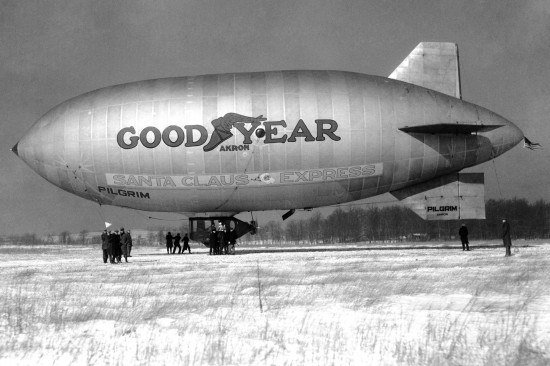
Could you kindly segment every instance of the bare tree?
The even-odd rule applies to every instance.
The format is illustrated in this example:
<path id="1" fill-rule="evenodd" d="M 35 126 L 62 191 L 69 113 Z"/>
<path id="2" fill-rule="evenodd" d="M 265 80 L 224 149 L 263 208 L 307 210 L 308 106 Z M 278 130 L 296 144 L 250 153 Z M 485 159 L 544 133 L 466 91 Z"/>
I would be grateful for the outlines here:
<path id="1" fill-rule="evenodd" d="M 316 244 L 322 239 L 323 235 L 323 219 L 320 212 L 318 211 L 311 216 L 307 222 L 306 227 L 306 234 L 310 242 Z"/>
<path id="2" fill-rule="evenodd" d="M 70 242 L 70 234 L 68 231 L 64 231 L 59 234 L 59 240 L 60 244 L 69 244 Z"/>
<path id="3" fill-rule="evenodd" d="M 300 240 L 302 237 L 301 227 L 297 221 L 291 220 L 293 221 L 288 222 L 285 232 L 286 234 L 286 239 L 297 244 Z"/>
<path id="4" fill-rule="evenodd" d="M 147 240 L 149 245 L 154 244 L 156 240 L 156 236 L 154 232 L 153 231 L 149 231 L 148 233 Z"/>
<path id="5" fill-rule="evenodd" d="M 157 233 L 157 240 L 160 246 L 161 244 L 162 246 L 162 242 L 163 243 L 165 239 L 165 235 L 164 230 L 159 230 Z"/>
<path id="6" fill-rule="evenodd" d="M 87 235 L 89 232 L 90 231 L 83 229 L 85 230 L 80 231 L 80 239 L 82 243 L 82 244 L 86 244 L 87 242 Z"/>

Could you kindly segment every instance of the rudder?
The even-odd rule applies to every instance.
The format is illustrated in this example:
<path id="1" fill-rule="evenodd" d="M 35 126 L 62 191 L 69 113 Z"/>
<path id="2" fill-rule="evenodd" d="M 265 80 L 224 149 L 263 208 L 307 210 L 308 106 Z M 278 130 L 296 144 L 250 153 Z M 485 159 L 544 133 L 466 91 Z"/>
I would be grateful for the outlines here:
<path id="1" fill-rule="evenodd" d="M 462 99 L 460 81 L 460 72 L 458 54 L 458 47 L 456 43 L 434 42 L 421 42 L 416 47 L 390 75 L 389 78 L 406 82 L 434 90 Z"/>

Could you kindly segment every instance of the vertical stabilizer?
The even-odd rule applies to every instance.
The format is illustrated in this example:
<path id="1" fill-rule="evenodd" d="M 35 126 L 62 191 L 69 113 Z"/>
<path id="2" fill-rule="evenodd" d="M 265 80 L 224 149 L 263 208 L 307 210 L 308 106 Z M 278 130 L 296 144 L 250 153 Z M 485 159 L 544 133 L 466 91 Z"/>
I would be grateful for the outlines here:
<path id="1" fill-rule="evenodd" d="M 421 42 L 417 46 L 391 74 L 390 78 L 410 83 L 434 90 L 462 99 L 460 81 L 460 74 L 458 54 L 458 46 L 454 43 L 432 42 Z"/>
<path id="2" fill-rule="evenodd" d="M 414 212 L 424 220 L 447 220 L 470 219 L 485 219 L 484 181 L 484 177 L 483 173 L 455 173 L 439 177 L 430 181 L 396 191 L 390 193 L 400 200 Z"/>

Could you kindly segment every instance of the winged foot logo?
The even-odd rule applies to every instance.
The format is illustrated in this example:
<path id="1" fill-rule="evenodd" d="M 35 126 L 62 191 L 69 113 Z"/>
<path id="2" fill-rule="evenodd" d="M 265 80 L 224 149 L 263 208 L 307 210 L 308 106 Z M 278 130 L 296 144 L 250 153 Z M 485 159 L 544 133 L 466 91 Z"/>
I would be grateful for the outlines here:
<path id="1" fill-rule="evenodd" d="M 205 127 L 201 125 L 186 125 L 182 127 L 175 125 L 168 126 L 162 132 L 154 126 L 144 127 L 138 135 L 134 126 L 124 127 L 117 134 L 117 144 L 124 149 L 131 149 L 136 147 L 139 143 L 146 148 L 156 148 L 161 142 L 170 147 L 177 147 L 183 145 L 187 147 L 203 146 L 203 151 L 207 152 L 213 150 L 225 141 L 233 136 L 232 128 L 234 128 L 244 136 L 243 142 L 244 146 L 252 144 L 252 134 L 255 133 L 258 138 L 264 138 L 264 144 L 277 143 L 296 142 L 298 138 L 303 138 L 305 142 L 318 141 L 323 141 L 327 138 L 338 142 L 341 138 L 336 133 L 338 126 L 337 122 L 331 119 L 316 119 L 315 136 L 303 120 L 299 119 L 291 133 L 279 135 L 279 128 L 284 129 L 288 126 L 285 120 L 275 121 L 268 121 L 261 115 L 257 117 L 250 117 L 235 113 L 228 113 L 223 116 L 213 120 L 211 123 L 214 129 L 208 141 L 208 133 Z M 238 149 L 224 149 L 224 151 L 234 151 Z M 148 137 L 152 134 L 152 140 Z"/>

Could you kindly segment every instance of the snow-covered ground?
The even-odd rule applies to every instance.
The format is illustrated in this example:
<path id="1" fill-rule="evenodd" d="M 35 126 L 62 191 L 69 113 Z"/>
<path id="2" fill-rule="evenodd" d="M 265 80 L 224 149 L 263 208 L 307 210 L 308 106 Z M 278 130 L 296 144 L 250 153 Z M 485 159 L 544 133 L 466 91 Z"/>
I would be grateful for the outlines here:
<path id="1" fill-rule="evenodd" d="M 239 248 L 236 256 L 209 256 L 206 249 L 193 247 L 193 254 L 167 255 L 164 248 L 135 247 L 129 262 L 117 265 L 103 264 L 99 247 L 70 246 L 0 247 L 0 364 L 43 365 L 171 365 L 175 364 L 250 365 L 404 364 L 425 365 L 550 365 L 550 243 L 522 241 L 518 252 L 511 258 L 504 258 L 504 249 L 495 242 L 472 244 L 474 251 L 466 252 L 443 243 L 380 244 L 343 246 Z"/>

